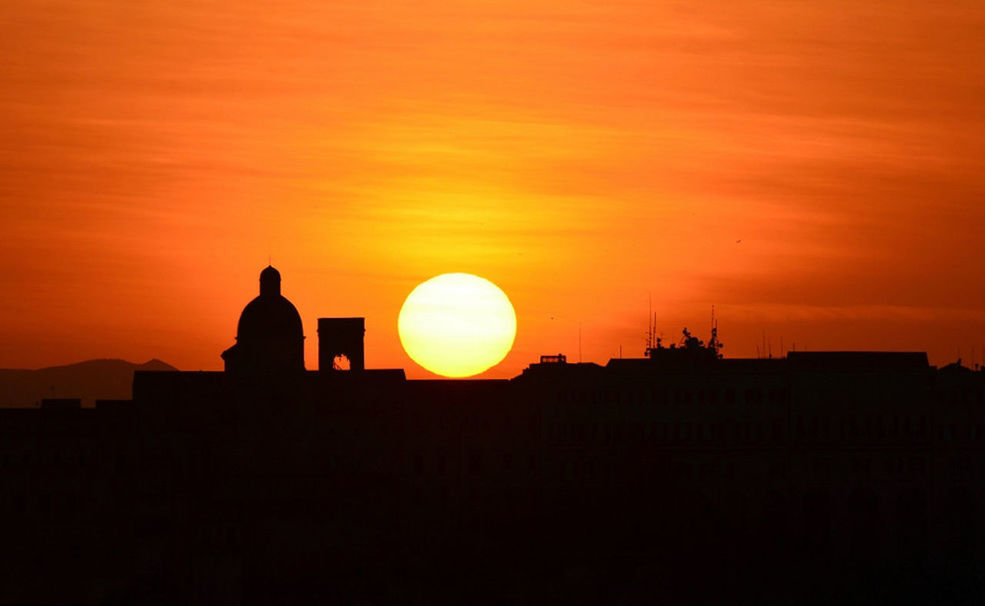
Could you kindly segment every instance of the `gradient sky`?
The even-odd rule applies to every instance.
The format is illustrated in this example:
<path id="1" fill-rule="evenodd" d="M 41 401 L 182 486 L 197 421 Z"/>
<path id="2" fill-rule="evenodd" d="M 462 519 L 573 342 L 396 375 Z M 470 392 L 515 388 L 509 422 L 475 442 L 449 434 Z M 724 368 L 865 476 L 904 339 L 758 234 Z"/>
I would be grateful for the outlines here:
<path id="1" fill-rule="evenodd" d="M 509 294 L 517 311 L 519 332 L 513 353 L 486 376 L 511 377 L 542 353 L 567 352 L 588 362 L 643 353 L 649 296 L 664 338 L 674 342 L 685 325 L 706 339 L 711 306 L 715 304 L 727 356 L 755 356 L 762 340 L 799 349 L 926 349 L 934 363 L 981 361 L 985 347 L 985 282 L 982 269 L 985 203 L 985 4 L 869 1 L 578 2 L 573 0 L 371 2 L 123 2 L 19 0 L 0 8 L 0 367 L 37 367 L 97 357 L 160 358 L 183 369 L 220 369 L 219 353 L 234 342 L 238 313 L 257 292 L 257 276 L 270 255 L 305 323 L 308 368 L 316 368 L 316 317 L 365 315 L 368 366 L 406 368 L 411 377 L 427 377 L 401 350 L 395 327 L 401 302 L 417 283 L 440 273 L 462 271 L 489 278 Z"/>

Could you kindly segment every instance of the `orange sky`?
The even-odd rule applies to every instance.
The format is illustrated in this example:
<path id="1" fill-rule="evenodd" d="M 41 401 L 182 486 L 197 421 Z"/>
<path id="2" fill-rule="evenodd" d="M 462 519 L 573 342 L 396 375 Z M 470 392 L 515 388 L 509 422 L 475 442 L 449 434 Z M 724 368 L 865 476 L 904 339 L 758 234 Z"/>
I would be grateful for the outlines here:
<path id="1" fill-rule="evenodd" d="M 0 367 L 37 367 L 96 357 L 160 358 L 184 369 L 220 369 L 219 353 L 232 344 L 239 311 L 256 294 L 258 273 L 270 254 L 305 322 L 308 368 L 316 367 L 316 317 L 366 315 L 368 366 L 407 368 L 410 377 L 427 376 L 401 351 L 395 325 L 402 300 L 418 282 L 443 272 L 464 271 L 487 277 L 507 291 L 517 310 L 519 333 L 512 355 L 486 376 L 511 377 L 543 352 L 578 356 L 579 325 L 585 361 L 642 353 L 649 293 L 661 332 L 674 341 L 685 324 L 706 338 L 710 306 L 716 305 L 727 356 L 754 356 L 765 330 L 776 354 L 782 338 L 789 349 L 926 349 L 935 364 L 985 353 L 985 288 L 982 247 L 985 210 L 985 5 L 979 1 L 925 2 L 577 2 L 572 0 L 371 2 L 122 2 L 24 0 L 0 8 Z"/>

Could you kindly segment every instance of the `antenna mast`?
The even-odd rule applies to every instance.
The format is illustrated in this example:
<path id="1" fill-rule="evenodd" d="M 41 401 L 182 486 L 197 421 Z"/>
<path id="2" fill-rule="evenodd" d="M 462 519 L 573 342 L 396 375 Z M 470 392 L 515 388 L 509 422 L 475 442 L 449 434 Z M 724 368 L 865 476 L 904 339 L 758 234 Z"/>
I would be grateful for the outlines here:
<path id="1" fill-rule="evenodd" d="M 649 355 L 649 350 L 653 348 L 654 332 L 655 328 L 652 307 L 652 290 L 648 297 L 648 323 L 646 347 L 645 355 Z"/>
<path id="2" fill-rule="evenodd" d="M 711 337 L 709 343 L 709 348 L 713 350 L 713 351 L 717 358 L 722 345 L 718 340 L 718 326 L 717 319 L 715 315 L 715 306 L 712 304 L 711 313 Z"/>
<path id="3" fill-rule="evenodd" d="M 579 324 L 579 330 L 578 334 L 579 342 L 579 363 L 583 362 L 582 361 L 582 326 L 580 321 Z"/>

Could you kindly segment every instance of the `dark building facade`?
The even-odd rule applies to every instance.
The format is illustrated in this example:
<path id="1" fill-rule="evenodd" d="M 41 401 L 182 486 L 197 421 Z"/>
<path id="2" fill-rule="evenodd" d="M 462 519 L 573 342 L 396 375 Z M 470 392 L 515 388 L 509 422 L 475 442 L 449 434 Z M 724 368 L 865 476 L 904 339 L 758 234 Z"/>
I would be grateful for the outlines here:
<path id="1" fill-rule="evenodd" d="M 610 360 L 607 365 L 570 364 L 561 356 L 546 357 L 510 381 L 406 380 L 402 371 L 362 368 L 362 322 L 319 320 L 319 337 L 331 336 L 318 372 L 298 372 L 293 352 L 301 327 L 285 321 L 276 360 L 290 371 L 137 372 L 132 401 L 100 401 L 94 410 L 61 400 L 34 410 L 0 410 L 4 563 L 0 568 L 0 602 L 125 603 L 549 603 L 843 603 L 862 602 L 977 603 L 984 594 L 985 373 L 953 365 L 938 370 L 921 353 L 797 352 L 780 359 L 723 359 L 702 345 L 660 349 L 643 358 Z M 341 355 L 351 362 L 347 373 L 324 363 Z M 256 342 L 241 320 L 238 346 Z"/>

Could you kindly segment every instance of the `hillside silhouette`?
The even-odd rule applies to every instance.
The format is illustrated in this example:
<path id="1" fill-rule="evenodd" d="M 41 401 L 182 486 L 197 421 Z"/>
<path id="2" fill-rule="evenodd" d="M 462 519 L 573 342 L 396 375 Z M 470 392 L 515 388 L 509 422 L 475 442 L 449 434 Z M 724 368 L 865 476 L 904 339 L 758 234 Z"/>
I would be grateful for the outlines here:
<path id="1" fill-rule="evenodd" d="M 33 369 L 0 369 L 0 407 L 36 407 L 42 398 L 81 398 L 84 406 L 92 406 L 95 399 L 126 399 L 130 397 L 134 371 L 173 371 L 178 369 L 156 358 L 139 365 L 122 359 L 94 359 L 73 364 Z"/>

